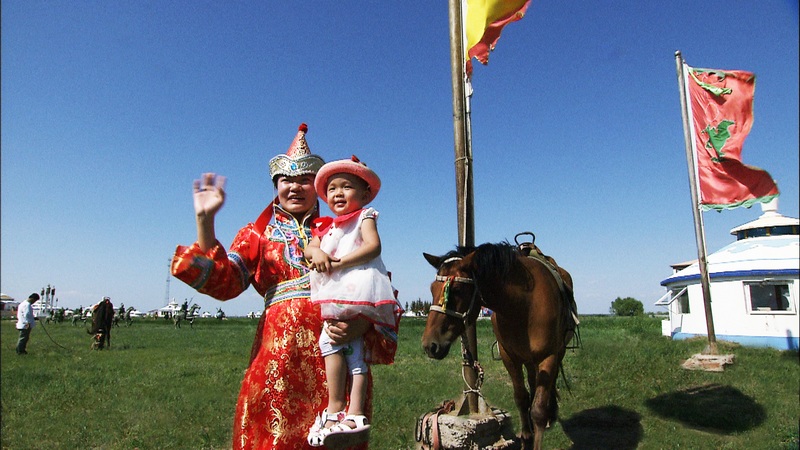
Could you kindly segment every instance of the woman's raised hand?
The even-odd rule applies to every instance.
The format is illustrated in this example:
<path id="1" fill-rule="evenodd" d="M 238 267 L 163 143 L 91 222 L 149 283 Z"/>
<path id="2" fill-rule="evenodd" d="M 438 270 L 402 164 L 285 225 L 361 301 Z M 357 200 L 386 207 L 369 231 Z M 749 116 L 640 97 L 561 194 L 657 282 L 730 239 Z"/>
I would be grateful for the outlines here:
<path id="1" fill-rule="evenodd" d="M 198 218 L 212 219 L 224 204 L 225 196 L 225 190 L 226 177 L 212 173 L 204 173 L 199 180 L 194 180 L 193 185 L 193 196 L 195 213 Z"/>

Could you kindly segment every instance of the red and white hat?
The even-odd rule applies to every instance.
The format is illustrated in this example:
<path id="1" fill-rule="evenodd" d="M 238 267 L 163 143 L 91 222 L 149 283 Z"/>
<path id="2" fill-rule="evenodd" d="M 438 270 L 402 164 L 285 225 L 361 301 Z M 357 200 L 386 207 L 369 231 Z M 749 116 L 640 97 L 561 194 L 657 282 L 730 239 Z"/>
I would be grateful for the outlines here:
<path id="1" fill-rule="evenodd" d="M 354 155 L 349 159 L 339 160 L 326 163 L 318 170 L 315 182 L 315 189 L 319 197 L 324 200 L 327 199 L 327 191 L 328 179 L 332 176 L 339 173 L 348 173 L 356 176 L 364 180 L 369 187 L 370 195 L 366 203 L 372 202 L 380 190 L 381 184 L 380 179 L 376 173 L 370 169 Z"/>
<path id="2" fill-rule="evenodd" d="M 307 124 L 303 123 L 299 126 L 297 134 L 285 155 L 280 154 L 272 158 L 269 162 L 270 177 L 274 182 L 277 175 L 291 176 L 297 176 L 307 174 L 316 174 L 323 165 L 325 161 L 320 157 L 311 153 L 305 138 L 308 128 Z"/>

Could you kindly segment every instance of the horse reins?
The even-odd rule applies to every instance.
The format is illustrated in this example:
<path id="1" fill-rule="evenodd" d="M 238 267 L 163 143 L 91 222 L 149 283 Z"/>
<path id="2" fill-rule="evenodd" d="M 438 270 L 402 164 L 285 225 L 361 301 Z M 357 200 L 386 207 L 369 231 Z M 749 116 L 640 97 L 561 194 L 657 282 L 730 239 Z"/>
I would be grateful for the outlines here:
<path id="1" fill-rule="evenodd" d="M 466 326 L 468 318 L 473 309 L 480 294 L 476 281 L 472 278 L 436 275 L 435 281 L 443 282 L 442 294 L 440 298 L 439 304 L 430 306 L 429 310 L 455 317 L 463 321 Z M 452 309 L 447 308 L 450 292 L 451 282 L 456 282 L 474 285 L 473 295 L 472 295 L 469 306 L 465 312 L 460 313 Z M 443 265 L 449 262 L 461 260 L 461 257 L 454 257 L 446 260 L 441 264 Z"/>
<path id="2" fill-rule="evenodd" d="M 439 303 L 431 306 L 429 310 L 455 317 L 463 322 L 465 329 L 469 324 L 469 317 L 476 305 L 485 303 L 475 278 L 452 276 L 445 276 L 436 274 L 435 281 L 444 283 Z M 464 345 L 462 340 L 462 377 L 467 388 L 463 393 L 465 395 L 473 393 L 483 397 L 480 389 L 483 382 L 483 370 L 477 360 L 473 358 L 469 351 Z M 473 291 L 468 308 L 462 313 L 447 307 L 450 299 L 451 282 L 473 285 Z M 438 426 L 438 416 L 442 411 L 437 411 L 426 416 L 423 421 L 428 419 L 432 414 L 433 420 L 431 446 L 427 448 L 433 450 L 441 450 Z M 477 376 L 475 387 L 471 386 L 467 379 L 463 368 L 472 366 Z M 452 257 L 443 262 L 440 267 L 450 262 L 463 260 L 463 257 Z M 420 438 L 416 441 L 421 442 L 422 434 L 420 431 Z M 452 411 L 452 404 L 446 412 Z M 427 449 L 423 444 L 423 449 Z"/>
<path id="3" fill-rule="evenodd" d="M 42 329 L 51 341 L 52 343 L 61 348 L 70 351 L 74 351 L 73 349 L 65 347 L 54 340 L 45 327 L 43 321 L 40 320 L 39 323 Z"/>

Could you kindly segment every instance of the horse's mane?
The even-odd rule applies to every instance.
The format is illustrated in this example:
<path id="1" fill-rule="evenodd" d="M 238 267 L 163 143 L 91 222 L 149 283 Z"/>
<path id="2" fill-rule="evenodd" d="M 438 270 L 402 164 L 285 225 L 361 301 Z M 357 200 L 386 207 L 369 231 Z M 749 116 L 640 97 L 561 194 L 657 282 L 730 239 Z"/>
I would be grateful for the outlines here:
<path id="1" fill-rule="evenodd" d="M 517 259 L 518 253 L 515 246 L 506 241 L 496 243 L 484 243 L 477 247 L 465 246 L 459 246 L 442 257 L 445 260 L 452 257 L 463 257 L 475 252 L 473 261 L 474 271 L 473 276 L 479 280 L 484 280 L 487 278 L 502 279 L 506 278 L 517 264 Z"/>
<path id="2" fill-rule="evenodd" d="M 474 265 L 476 269 L 474 276 L 480 280 L 485 280 L 486 278 L 503 279 L 507 278 L 513 268 L 516 266 L 518 253 L 516 247 L 505 241 L 498 243 L 484 243 L 477 247 L 474 258 Z"/>

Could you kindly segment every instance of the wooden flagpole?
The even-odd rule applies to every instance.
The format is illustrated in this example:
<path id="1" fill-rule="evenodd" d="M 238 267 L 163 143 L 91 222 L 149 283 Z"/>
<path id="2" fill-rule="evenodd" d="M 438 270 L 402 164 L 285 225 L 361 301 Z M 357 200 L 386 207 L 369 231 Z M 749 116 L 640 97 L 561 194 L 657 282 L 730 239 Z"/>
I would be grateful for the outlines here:
<path id="1" fill-rule="evenodd" d="M 690 121 L 690 111 L 688 105 L 689 96 L 686 85 L 685 65 L 680 51 L 676 51 L 675 55 L 684 130 L 685 148 L 688 167 L 691 197 L 698 254 L 698 261 L 708 336 L 708 345 L 703 353 L 716 356 L 718 352 L 711 305 L 710 282 L 707 265 L 707 255 L 702 212 L 700 208 L 695 159 L 693 140 L 693 127 Z"/>
<path id="2" fill-rule="evenodd" d="M 449 19 L 453 105 L 454 141 L 458 228 L 458 241 L 460 246 L 475 246 L 474 227 L 474 200 L 472 170 L 471 172 L 472 160 L 470 129 L 466 90 L 463 29 L 461 0 L 449 0 Z M 468 392 L 466 396 L 470 414 L 478 412 L 478 394 L 470 391 L 476 386 L 478 377 L 473 364 L 478 359 L 477 348 L 476 326 L 473 324 L 468 326 L 462 338 L 462 347 L 465 351 L 464 376 Z"/>

